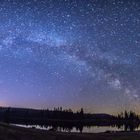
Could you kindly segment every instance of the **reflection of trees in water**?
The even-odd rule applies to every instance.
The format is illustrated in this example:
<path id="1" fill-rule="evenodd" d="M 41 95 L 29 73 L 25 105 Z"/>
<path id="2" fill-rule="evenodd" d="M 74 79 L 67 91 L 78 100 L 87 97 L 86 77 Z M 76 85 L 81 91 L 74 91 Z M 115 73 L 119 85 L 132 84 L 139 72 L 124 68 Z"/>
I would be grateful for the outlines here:
<path id="1" fill-rule="evenodd" d="M 131 124 L 125 124 L 124 126 L 124 130 L 127 131 L 135 131 L 137 128 L 138 130 L 139 124 L 129 123 Z"/>
<path id="2" fill-rule="evenodd" d="M 75 125 L 68 124 L 66 125 L 50 125 L 52 126 L 44 125 L 40 125 L 40 127 L 45 128 L 50 131 L 54 131 L 65 132 L 71 132 L 74 128 L 76 131 L 77 132 L 83 133 L 82 132 L 84 127 L 89 128 L 98 126 L 98 125 L 93 125 L 87 126 L 89 125 L 85 126 L 80 124 L 75 126 Z M 127 124 L 118 124 L 106 125 L 113 128 L 115 127 L 119 129 L 117 130 L 130 131 L 135 131 L 137 128 L 138 130 L 139 124 L 129 123 L 125 123 Z M 104 127 L 100 125 L 99 126 L 100 127 Z"/>
<path id="3" fill-rule="evenodd" d="M 82 132 L 84 126 L 80 124 L 76 125 L 74 125 L 70 123 L 66 123 L 63 125 L 64 124 L 58 125 L 52 125 L 52 129 L 50 130 L 53 130 L 63 132 L 61 131 L 67 132 L 71 132 L 73 129 L 74 127 L 76 130 L 77 131 Z"/>
<path id="4" fill-rule="evenodd" d="M 41 128 L 45 128 L 46 130 L 53 131 L 66 132 L 71 132 L 75 127 L 75 129 L 77 132 L 81 132 L 81 134 L 84 126 L 79 124 L 79 125 L 76 126 L 74 125 L 69 124 L 65 125 L 67 124 L 63 125 L 56 125 L 52 124 L 54 125 L 36 125 L 36 127 L 39 126 Z"/>
<path id="5" fill-rule="evenodd" d="M 113 121 L 109 122 L 101 121 L 97 122 L 99 121 L 92 122 L 92 121 L 90 122 L 76 121 L 77 122 L 73 121 L 68 122 L 66 121 L 55 121 L 39 122 L 41 121 L 37 122 L 36 122 L 24 120 L 20 121 L 22 120 L 16 121 L 18 120 L 13 120 L 15 121 L 11 121 L 10 123 L 26 125 L 30 127 L 30 125 L 33 129 L 35 125 L 37 129 L 38 125 L 40 128 L 56 132 L 54 131 L 66 132 L 70 132 L 74 130 L 76 132 L 81 132 L 82 134 L 83 128 L 89 128 L 90 131 L 90 128 L 98 126 L 96 127 L 112 127 L 112 129 L 113 131 L 113 128 L 117 128 L 118 130 L 127 131 L 133 131 L 137 130 L 139 126 L 139 122 L 129 121 Z"/>
<path id="6" fill-rule="evenodd" d="M 115 128 L 116 126 L 119 130 L 122 129 L 125 131 L 134 131 L 138 129 L 139 127 L 139 123 L 127 122 L 126 123 L 120 124 L 115 124 Z M 112 127 L 114 127 L 113 125 Z"/>

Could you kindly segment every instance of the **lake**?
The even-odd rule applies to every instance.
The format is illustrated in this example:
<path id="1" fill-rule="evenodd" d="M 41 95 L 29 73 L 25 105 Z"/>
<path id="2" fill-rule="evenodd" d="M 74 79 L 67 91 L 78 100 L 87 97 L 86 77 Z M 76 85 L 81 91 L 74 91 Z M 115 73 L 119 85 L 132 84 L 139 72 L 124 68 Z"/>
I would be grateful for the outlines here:
<path id="1" fill-rule="evenodd" d="M 21 127 L 30 128 L 39 129 L 53 131 L 57 131 L 55 130 L 62 132 L 77 132 L 81 133 L 79 132 L 86 133 L 98 133 L 110 131 L 115 131 L 113 132 L 118 131 L 123 131 L 125 130 L 125 126 L 118 127 L 116 126 L 84 126 L 80 129 L 75 127 L 69 128 L 59 127 L 53 128 L 52 126 L 48 126 L 42 125 L 44 126 L 36 125 L 30 125 L 14 124 L 10 124 L 13 125 Z M 136 128 L 135 127 L 135 131 L 140 130 L 140 127 Z M 128 130 L 129 132 L 129 129 Z"/>

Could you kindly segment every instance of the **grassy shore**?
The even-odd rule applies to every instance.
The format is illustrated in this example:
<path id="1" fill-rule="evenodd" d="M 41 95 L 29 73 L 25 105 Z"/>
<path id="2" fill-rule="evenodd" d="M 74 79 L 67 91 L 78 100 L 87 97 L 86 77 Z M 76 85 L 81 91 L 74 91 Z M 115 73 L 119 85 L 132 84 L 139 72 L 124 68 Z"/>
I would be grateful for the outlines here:
<path id="1" fill-rule="evenodd" d="M 140 132 L 125 132 L 107 133 L 99 133 L 93 134 L 85 133 L 81 134 L 77 133 L 67 133 L 57 132 L 53 132 L 42 130 L 33 129 L 29 128 L 23 128 L 15 126 L 11 126 L 4 124 L 1 123 L 0 126 L 0 140 L 140 140 Z"/>

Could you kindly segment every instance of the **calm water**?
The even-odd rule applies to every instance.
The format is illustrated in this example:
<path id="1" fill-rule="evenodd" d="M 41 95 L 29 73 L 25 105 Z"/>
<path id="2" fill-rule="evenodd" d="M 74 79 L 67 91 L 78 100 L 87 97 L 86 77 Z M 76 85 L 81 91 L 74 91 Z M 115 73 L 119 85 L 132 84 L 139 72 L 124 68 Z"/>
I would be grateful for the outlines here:
<path id="1" fill-rule="evenodd" d="M 84 126 L 82 130 L 82 133 L 97 133 L 109 131 L 123 131 L 124 129 L 123 125 L 121 128 L 109 126 L 89 126 L 91 127 Z M 51 130 L 53 129 L 52 126 L 48 126 L 44 127 L 46 126 L 34 125 L 25 125 L 15 124 L 11 124 L 14 125 L 27 128 L 33 128 L 45 130 Z M 70 128 L 72 129 L 64 128 L 57 127 L 57 131 L 66 132 L 79 132 L 81 131 L 75 128 L 77 127 Z M 140 130 L 140 128 L 136 128 L 138 129 L 134 129 L 136 130 Z"/>

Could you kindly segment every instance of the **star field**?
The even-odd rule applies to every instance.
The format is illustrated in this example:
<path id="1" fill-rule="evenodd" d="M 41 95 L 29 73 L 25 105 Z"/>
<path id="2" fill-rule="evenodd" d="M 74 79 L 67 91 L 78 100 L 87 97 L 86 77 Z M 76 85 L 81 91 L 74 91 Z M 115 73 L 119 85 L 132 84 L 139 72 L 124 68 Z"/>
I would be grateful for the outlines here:
<path id="1" fill-rule="evenodd" d="M 140 12 L 140 0 L 20 0 L 4 0 L 0 2 L 0 98 L 0 105 L 21 107 L 40 108 L 51 108 L 59 106 L 66 108 L 71 108 L 75 110 L 83 107 L 86 112 L 96 112 L 117 113 L 125 109 L 131 109 L 139 113 L 140 97 L 140 90 L 139 86 L 140 82 Z"/>

